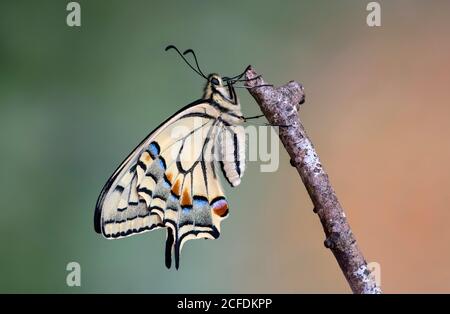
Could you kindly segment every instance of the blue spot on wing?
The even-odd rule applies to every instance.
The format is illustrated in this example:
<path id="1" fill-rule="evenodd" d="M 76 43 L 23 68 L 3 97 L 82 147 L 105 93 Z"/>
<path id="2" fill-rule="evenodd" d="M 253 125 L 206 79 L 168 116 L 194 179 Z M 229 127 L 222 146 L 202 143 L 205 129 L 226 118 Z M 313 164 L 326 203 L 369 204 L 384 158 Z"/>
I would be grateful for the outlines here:
<path id="1" fill-rule="evenodd" d="M 158 158 L 159 166 L 162 170 L 166 170 L 166 165 L 165 161 L 163 157 L 160 157 Z"/>
<path id="2" fill-rule="evenodd" d="M 199 196 L 194 196 L 193 202 L 193 206 L 198 207 L 209 206 L 209 203 L 207 199 L 203 197 Z"/>
<path id="3" fill-rule="evenodd" d="M 154 142 L 150 143 L 148 150 L 152 158 L 155 159 L 160 153 L 160 147 L 157 142 Z"/>
<path id="4" fill-rule="evenodd" d="M 169 189 L 170 189 L 171 186 L 169 181 L 165 178 L 164 178 L 163 182 L 164 188 Z"/>
<path id="5" fill-rule="evenodd" d="M 187 214 L 190 213 L 191 209 L 192 211 L 192 206 L 182 206 L 182 209 L 183 213 Z"/>
<path id="6" fill-rule="evenodd" d="M 171 193 L 168 198 L 169 201 L 176 203 L 178 202 L 178 199 Z"/>

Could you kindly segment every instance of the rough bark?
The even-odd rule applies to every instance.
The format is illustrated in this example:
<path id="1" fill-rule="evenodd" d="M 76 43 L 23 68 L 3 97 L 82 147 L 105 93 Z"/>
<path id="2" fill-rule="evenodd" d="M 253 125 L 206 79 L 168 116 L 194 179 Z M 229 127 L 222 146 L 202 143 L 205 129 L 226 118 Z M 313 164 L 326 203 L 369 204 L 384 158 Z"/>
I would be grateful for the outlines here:
<path id="1" fill-rule="evenodd" d="M 255 71 L 251 66 L 246 70 L 246 86 L 258 104 L 271 125 L 279 125 L 279 135 L 280 139 L 291 158 L 291 163 L 297 170 L 309 194 L 314 206 L 314 211 L 319 217 L 326 236 L 324 245 L 332 251 L 339 265 L 353 292 L 360 294 L 378 294 L 382 291 L 377 285 L 369 270 L 365 259 L 357 244 L 348 222 L 346 216 L 327 175 L 320 161 L 316 151 L 299 118 L 298 111 L 300 104 L 304 102 L 305 95 L 303 86 L 295 81 L 291 81 L 282 87 L 262 86 L 268 84 Z"/>

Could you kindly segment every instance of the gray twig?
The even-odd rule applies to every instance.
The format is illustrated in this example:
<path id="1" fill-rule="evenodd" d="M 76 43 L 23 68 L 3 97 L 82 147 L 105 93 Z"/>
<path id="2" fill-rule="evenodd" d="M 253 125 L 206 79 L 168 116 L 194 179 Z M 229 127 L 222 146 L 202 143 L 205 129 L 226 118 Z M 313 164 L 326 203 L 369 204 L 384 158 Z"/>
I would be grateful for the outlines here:
<path id="1" fill-rule="evenodd" d="M 377 285 L 358 246 L 348 223 L 346 216 L 327 175 L 322 165 L 311 141 L 307 135 L 298 115 L 299 105 L 304 102 L 305 96 L 303 86 L 295 81 L 291 81 L 284 86 L 276 87 L 269 85 L 258 75 L 253 68 L 249 67 L 246 72 L 246 85 L 271 125 L 288 126 L 279 128 L 279 135 L 280 139 L 291 158 L 291 163 L 297 170 L 309 194 L 314 206 L 314 211 L 319 217 L 326 236 L 324 245 L 332 251 L 353 292 L 363 294 L 378 294 L 382 291 Z"/>

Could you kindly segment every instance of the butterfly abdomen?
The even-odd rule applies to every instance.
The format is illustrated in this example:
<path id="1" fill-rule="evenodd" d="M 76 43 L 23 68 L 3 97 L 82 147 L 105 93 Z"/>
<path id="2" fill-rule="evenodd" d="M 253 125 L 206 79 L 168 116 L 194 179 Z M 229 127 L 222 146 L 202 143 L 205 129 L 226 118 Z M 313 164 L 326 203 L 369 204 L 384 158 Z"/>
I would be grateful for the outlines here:
<path id="1" fill-rule="evenodd" d="M 245 168 L 245 132 L 243 126 L 225 126 L 219 137 L 219 159 L 223 173 L 228 182 L 234 187 L 240 184 L 240 180 L 243 175 Z"/>

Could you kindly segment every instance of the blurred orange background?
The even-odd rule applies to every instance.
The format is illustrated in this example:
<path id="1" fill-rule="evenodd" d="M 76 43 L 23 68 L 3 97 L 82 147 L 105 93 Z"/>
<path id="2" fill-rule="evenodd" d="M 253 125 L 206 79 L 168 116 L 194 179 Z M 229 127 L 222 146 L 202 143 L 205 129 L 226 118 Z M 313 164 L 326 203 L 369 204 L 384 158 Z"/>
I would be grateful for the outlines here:
<path id="1" fill-rule="evenodd" d="M 309 67 L 317 69 L 317 76 L 306 79 L 307 104 L 301 110 L 302 118 L 329 174 L 367 260 L 380 263 L 382 286 L 385 292 L 450 292 L 450 228 L 446 225 L 450 218 L 449 194 L 450 180 L 450 95 L 449 91 L 450 79 L 449 4 L 440 1 L 408 2 L 395 1 L 385 5 L 382 28 L 360 30 L 357 40 L 337 48 L 331 42 L 322 46 L 328 56 L 326 63 L 314 63 L 301 57 L 299 63 L 307 62 Z M 307 238 L 320 239 L 321 231 L 308 206 L 299 206 L 295 219 L 286 219 L 282 242 L 294 248 L 307 232 L 315 235 Z M 301 203 L 305 196 L 294 197 L 303 187 L 290 176 L 291 198 L 284 200 L 281 208 L 290 208 L 289 204 Z M 323 268 L 311 261 L 324 281 L 337 276 L 322 273 Z M 303 64 L 301 64 L 288 77 L 302 77 Z M 346 36 L 337 30 L 329 30 L 327 37 Z M 294 267 L 304 263 L 293 258 L 291 268 L 294 275 Z M 289 280 L 295 287 L 295 281 L 289 274 L 279 284 Z M 322 291 L 323 283 L 317 283 L 316 291 Z M 310 250 L 319 249 L 316 242 Z M 336 282 L 330 290 L 339 289 Z M 332 269 L 328 258 L 326 268 Z"/>

